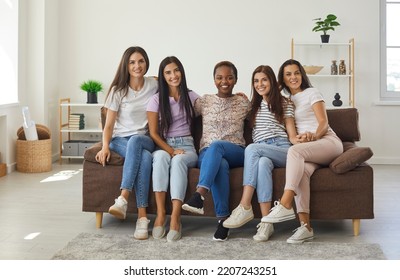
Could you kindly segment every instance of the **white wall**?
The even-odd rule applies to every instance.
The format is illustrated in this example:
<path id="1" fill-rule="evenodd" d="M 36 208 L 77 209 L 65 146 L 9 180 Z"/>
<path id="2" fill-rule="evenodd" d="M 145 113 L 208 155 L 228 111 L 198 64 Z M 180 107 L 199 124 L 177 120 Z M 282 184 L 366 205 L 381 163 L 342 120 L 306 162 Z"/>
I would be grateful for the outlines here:
<path id="1" fill-rule="evenodd" d="M 12 122 L 12 118 L 10 116 L 10 112 L 17 107 L 17 96 L 18 56 L 18 50 L 14 47 L 18 42 L 18 0 L 11 0 L 9 1 L 0 1 L 0 84 L 0 136 L 0 162 L 3 163 L 9 162 L 10 155 L 8 151 L 12 150 L 14 146 L 7 135 L 11 132 L 8 124 Z M 14 104 L 5 106 L 2 104 Z"/>
<path id="2" fill-rule="evenodd" d="M 17 129 L 22 126 L 22 116 L 21 109 L 24 105 L 29 107 L 32 119 L 37 123 L 46 125 L 51 129 L 53 140 L 53 152 L 55 155 L 58 151 L 57 141 L 58 139 L 58 101 L 59 97 L 58 86 L 58 57 L 59 53 L 58 46 L 58 0 L 53 1 L 41 0 L 19 0 L 19 28 L 18 71 L 18 104 L 10 106 L 4 106 L 0 107 L 0 131 L 6 135 L 1 137 L 1 146 L 6 146 L 6 151 L 2 153 L 2 160 L 7 163 L 9 172 L 15 169 Z"/>
<path id="3" fill-rule="evenodd" d="M 400 106 L 377 106 L 373 104 L 379 97 L 379 0 L 336 0 L 270 1 L 258 0 L 246 1 L 234 0 L 204 1 L 182 0 L 159 1 L 113 0 L 30 0 L 28 13 L 34 13 L 36 1 L 44 15 L 44 24 L 37 18 L 32 20 L 44 25 L 39 31 L 40 44 L 34 32 L 26 40 L 25 51 L 29 52 L 33 41 L 38 48 L 43 44 L 43 49 L 34 51 L 41 56 L 37 60 L 39 86 L 29 77 L 36 76 L 36 67 L 28 67 L 24 77 L 36 91 L 32 100 L 24 91 L 25 100 L 39 108 L 38 119 L 51 126 L 54 141 L 53 152 L 57 152 L 58 145 L 57 120 L 58 109 L 55 105 L 58 98 L 69 97 L 76 102 L 86 102 L 86 95 L 78 89 L 81 82 L 88 79 L 98 79 L 108 87 L 114 75 L 123 51 L 129 46 L 139 45 L 145 48 L 150 58 L 149 75 L 157 75 L 158 64 L 165 56 L 174 55 L 180 58 L 185 67 L 189 87 L 201 94 L 215 92 L 212 76 L 213 67 L 219 60 L 231 60 L 239 69 L 239 79 L 235 90 L 249 93 L 251 72 L 259 64 L 269 64 L 277 71 L 281 63 L 290 57 L 290 41 L 292 37 L 304 41 L 319 41 L 319 33 L 311 32 L 314 18 L 324 16 L 329 13 L 336 13 L 341 24 L 331 35 L 332 42 L 347 42 L 349 38 L 355 38 L 355 76 L 356 106 L 360 112 L 361 146 L 369 146 L 375 151 L 371 163 L 400 163 L 400 151 L 394 140 L 400 138 L 400 133 L 391 122 L 400 112 Z M 34 31 L 29 26 L 34 23 L 28 21 L 26 33 Z"/>

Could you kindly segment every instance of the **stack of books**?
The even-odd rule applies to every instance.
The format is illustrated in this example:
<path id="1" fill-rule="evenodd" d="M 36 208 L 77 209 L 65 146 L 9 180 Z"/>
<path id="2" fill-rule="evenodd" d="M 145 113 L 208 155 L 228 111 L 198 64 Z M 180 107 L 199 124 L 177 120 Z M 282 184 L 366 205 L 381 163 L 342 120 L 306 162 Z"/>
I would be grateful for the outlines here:
<path id="1" fill-rule="evenodd" d="M 69 117 L 69 129 L 76 129 L 80 130 L 85 128 L 84 115 L 83 113 L 71 113 Z"/>

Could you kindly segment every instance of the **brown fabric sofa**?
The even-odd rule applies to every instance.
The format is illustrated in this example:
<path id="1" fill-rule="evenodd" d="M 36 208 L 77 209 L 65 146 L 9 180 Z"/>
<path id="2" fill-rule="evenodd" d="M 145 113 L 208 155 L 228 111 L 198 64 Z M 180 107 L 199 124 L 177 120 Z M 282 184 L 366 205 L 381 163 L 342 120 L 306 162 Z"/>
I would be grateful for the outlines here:
<path id="1" fill-rule="evenodd" d="M 328 166 L 321 167 L 311 176 L 311 219 L 320 219 L 324 220 L 337 219 L 353 219 L 353 235 L 359 235 L 360 219 L 374 219 L 373 180 L 373 168 L 365 162 L 373 155 L 371 149 L 366 147 L 357 147 L 355 142 L 360 140 L 360 134 L 358 124 L 358 111 L 354 108 L 343 108 L 327 110 L 330 125 L 343 142 L 344 152 Z M 113 153 L 109 164 L 104 167 L 95 161 L 95 155 L 101 148 L 101 143 L 97 143 L 85 152 L 83 166 L 83 180 L 82 184 L 83 198 L 82 210 L 86 212 L 96 212 L 96 228 L 102 227 L 102 216 L 114 202 L 114 200 L 120 193 L 119 189 L 121 180 L 123 159 L 118 154 Z M 230 176 L 231 191 L 230 198 L 231 210 L 238 206 L 242 193 L 242 182 L 243 168 L 231 169 Z M 278 200 L 283 192 L 285 180 L 285 168 L 276 168 L 273 172 L 274 183 L 273 192 L 273 199 Z M 188 175 L 189 179 L 186 200 L 195 191 L 198 180 L 199 168 L 190 168 Z M 212 196 L 208 194 L 205 200 L 204 208 L 206 216 L 215 216 Z M 197 146 L 202 132 L 201 117 L 194 120 L 194 138 Z M 150 189 L 148 213 L 156 214 L 156 207 L 154 193 Z M 137 213 L 135 196 L 131 194 L 128 205 L 128 213 Z M 253 198 L 253 207 L 256 218 L 261 218 L 256 194 Z M 251 129 L 246 125 L 245 134 L 247 144 L 251 143 Z M 171 211 L 171 203 L 167 202 L 167 213 Z M 195 215 L 190 213 L 183 211 L 183 215 Z"/>

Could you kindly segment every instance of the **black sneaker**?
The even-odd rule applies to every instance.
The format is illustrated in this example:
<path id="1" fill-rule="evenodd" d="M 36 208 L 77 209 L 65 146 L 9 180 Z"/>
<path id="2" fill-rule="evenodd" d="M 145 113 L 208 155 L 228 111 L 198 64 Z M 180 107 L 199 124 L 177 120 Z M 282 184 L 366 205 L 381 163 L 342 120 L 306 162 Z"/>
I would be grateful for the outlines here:
<path id="1" fill-rule="evenodd" d="M 229 233 L 229 229 L 224 227 L 223 224 L 223 220 L 219 220 L 217 229 L 213 237 L 213 240 L 218 241 L 226 241 L 228 238 Z"/>
<path id="2" fill-rule="evenodd" d="M 200 214 L 204 214 L 204 207 L 203 209 L 204 202 L 203 204 L 204 197 L 202 197 L 200 193 L 196 192 L 192 195 L 192 196 L 187 202 L 182 205 L 182 209 L 193 213 Z"/>

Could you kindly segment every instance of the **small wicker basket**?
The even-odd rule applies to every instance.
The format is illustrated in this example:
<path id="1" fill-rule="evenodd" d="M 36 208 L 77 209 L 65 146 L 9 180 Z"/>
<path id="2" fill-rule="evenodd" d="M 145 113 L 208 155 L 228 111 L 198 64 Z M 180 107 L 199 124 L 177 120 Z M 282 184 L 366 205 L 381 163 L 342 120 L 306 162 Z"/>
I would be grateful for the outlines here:
<path id="1" fill-rule="evenodd" d="M 52 149 L 51 144 L 52 144 L 49 130 L 47 127 L 38 124 L 36 127 L 38 132 L 38 136 L 39 140 L 31 141 L 25 140 L 25 137 L 22 126 L 17 132 L 18 139 L 16 145 L 16 160 L 17 162 L 16 167 L 17 171 L 21 172 L 30 173 L 35 173 L 51 171 L 52 167 L 51 154 Z"/>

